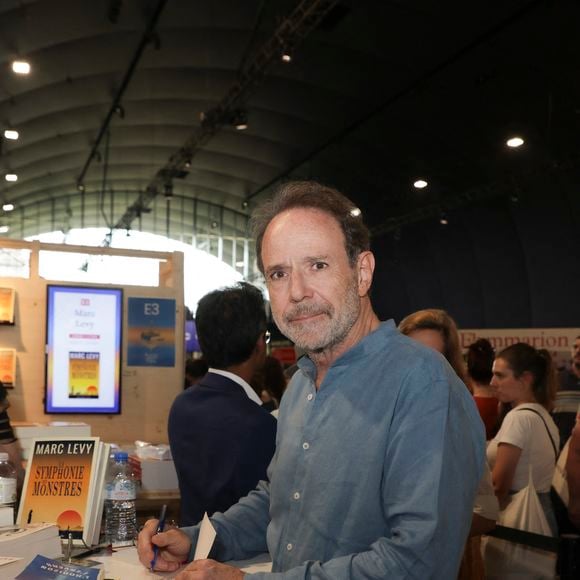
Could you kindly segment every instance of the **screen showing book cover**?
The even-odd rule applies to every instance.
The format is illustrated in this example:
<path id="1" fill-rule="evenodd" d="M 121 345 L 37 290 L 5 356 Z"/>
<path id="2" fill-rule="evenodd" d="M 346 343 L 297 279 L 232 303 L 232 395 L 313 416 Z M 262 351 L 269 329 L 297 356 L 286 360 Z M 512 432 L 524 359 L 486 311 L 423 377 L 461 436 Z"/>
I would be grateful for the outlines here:
<path id="1" fill-rule="evenodd" d="M 47 290 L 47 350 L 45 411 L 49 413 L 120 413 L 121 352 L 122 333 L 122 289 L 75 287 L 48 285 Z"/>
<path id="2" fill-rule="evenodd" d="M 95 466 L 98 438 L 75 439 L 35 440 L 27 467 L 26 475 L 18 517 L 19 524 L 46 522 L 56 522 L 61 536 L 68 537 L 69 531 L 74 539 L 81 539 L 90 512 L 92 498 L 91 479 Z"/>

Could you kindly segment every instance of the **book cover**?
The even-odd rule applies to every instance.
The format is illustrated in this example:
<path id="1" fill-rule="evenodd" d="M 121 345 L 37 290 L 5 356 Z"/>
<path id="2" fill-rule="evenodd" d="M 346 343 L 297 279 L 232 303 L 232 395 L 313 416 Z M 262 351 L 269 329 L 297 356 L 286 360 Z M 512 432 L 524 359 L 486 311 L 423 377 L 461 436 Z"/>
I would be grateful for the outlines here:
<path id="1" fill-rule="evenodd" d="M 99 453 L 100 441 L 95 437 L 78 437 L 73 439 L 55 438 L 33 439 L 17 519 L 19 524 L 43 522 L 55 522 L 63 538 L 72 535 L 73 540 L 91 542 L 94 532 L 88 525 L 90 519 L 94 520 L 90 511 L 97 508 L 94 504 L 95 480 L 99 471 L 98 462 L 103 455 Z"/>
<path id="2" fill-rule="evenodd" d="M 15 293 L 14 289 L 2 287 L 0 290 L 0 324 L 14 324 L 14 313 Z"/>
<path id="3" fill-rule="evenodd" d="M 46 579 L 55 580 L 100 580 L 103 576 L 103 571 L 99 568 L 82 566 L 77 564 L 60 561 L 47 558 L 41 555 L 37 555 L 30 563 L 16 578 L 16 580 L 42 580 Z"/>
<path id="4" fill-rule="evenodd" d="M 69 398 L 99 398 L 99 376 L 100 352 L 81 352 L 75 351 L 69 353 Z"/>
<path id="5" fill-rule="evenodd" d="M 12 348 L 0 348 L 0 379 L 5 387 L 13 387 L 15 383 L 16 365 L 16 350 Z"/>

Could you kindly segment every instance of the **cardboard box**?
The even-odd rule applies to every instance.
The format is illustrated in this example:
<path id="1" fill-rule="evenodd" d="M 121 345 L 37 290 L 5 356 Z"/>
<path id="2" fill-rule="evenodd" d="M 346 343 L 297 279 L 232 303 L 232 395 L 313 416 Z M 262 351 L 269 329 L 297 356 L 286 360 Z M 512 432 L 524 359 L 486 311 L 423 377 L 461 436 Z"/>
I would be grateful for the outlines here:
<path id="1" fill-rule="evenodd" d="M 129 460 L 134 476 L 141 479 L 141 491 L 174 491 L 179 489 L 178 481 L 173 460 L 139 459 L 136 455 L 131 455 Z"/>

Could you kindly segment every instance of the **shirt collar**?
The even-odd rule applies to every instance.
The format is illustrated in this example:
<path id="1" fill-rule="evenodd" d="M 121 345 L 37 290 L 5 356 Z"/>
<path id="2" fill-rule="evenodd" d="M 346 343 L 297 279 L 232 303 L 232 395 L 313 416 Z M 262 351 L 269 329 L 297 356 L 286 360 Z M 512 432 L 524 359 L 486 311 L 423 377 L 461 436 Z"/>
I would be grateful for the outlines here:
<path id="1" fill-rule="evenodd" d="M 217 369 L 209 367 L 208 372 L 209 372 L 223 376 L 235 382 L 241 386 L 250 400 L 257 404 L 261 406 L 262 402 L 252 387 L 243 379 L 239 376 L 235 374 L 225 370 Z"/>

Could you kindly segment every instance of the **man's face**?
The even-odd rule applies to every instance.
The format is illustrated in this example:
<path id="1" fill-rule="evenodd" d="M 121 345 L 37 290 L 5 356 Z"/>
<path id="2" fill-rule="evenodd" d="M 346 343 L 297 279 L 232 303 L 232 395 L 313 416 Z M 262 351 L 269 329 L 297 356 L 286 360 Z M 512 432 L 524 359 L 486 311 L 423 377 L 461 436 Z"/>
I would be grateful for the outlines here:
<path id="1" fill-rule="evenodd" d="M 359 316 L 363 292 L 359 294 L 358 268 L 350 266 L 345 247 L 345 239 L 338 222 L 331 216 L 320 210 L 297 208 L 285 211 L 274 218 L 266 229 L 262 245 L 262 260 L 274 318 L 281 331 L 299 347 L 308 352 L 326 350 L 343 342 Z"/>
<path id="2" fill-rule="evenodd" d="M 572 348 L 572 363 L 575 368 L 579 371 L 580 371 L 580 337 L 577 337 L 574 341 Z"/>

